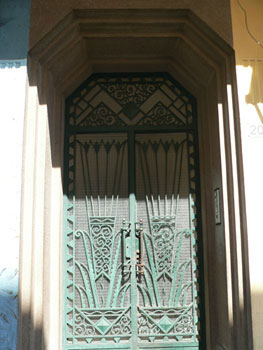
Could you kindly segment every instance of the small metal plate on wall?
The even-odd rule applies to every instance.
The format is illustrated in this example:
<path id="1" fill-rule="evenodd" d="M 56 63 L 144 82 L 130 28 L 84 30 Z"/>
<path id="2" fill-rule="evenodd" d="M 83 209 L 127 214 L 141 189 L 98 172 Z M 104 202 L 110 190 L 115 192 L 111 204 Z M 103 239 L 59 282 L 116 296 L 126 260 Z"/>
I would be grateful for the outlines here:
<path id="1" fill-rule="evenodd" d="M 215 189 L 214 192 L 214 199 L 215 215 L 215 224 L 221 224 L 221 218 L 220 201 L 220 191 L 219 189 Z"/>

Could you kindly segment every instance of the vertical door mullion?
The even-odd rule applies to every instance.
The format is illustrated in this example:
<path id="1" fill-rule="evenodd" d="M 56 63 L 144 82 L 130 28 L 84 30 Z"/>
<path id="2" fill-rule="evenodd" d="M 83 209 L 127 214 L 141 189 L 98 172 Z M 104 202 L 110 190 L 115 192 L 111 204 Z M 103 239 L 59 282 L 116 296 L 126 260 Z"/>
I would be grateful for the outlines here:
<path id="1" fill-rule="evenodd" d="M 135 165 L 135 134 L 133 130 L 128 131 L 128 180 L 129 202 L 129 218 L 131 226 L 131 288 L 131 311 L 132 333 L 132 350 L 136 350 L 138 341 L 137 336 L 137 297 L 136 274 L 136 258 L 135 235 L 136 209 L 136 203 L 135 190 L 136 186 L 135 179 L 136 170 Z"/>

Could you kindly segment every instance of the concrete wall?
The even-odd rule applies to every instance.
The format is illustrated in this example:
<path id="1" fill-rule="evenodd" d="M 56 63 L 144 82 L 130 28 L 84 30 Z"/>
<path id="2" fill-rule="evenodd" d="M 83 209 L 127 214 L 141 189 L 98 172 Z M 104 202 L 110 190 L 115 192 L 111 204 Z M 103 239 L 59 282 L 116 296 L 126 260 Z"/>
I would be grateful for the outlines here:
<path id="1" fill-rule="evenodd" d="M 263 14 L 263 4 L 262 0 L 240 1 L 246 11 L 248 28 L 246 28 L 244 11 L 238 5 L 237 0 L 232 0 L 232 16 L 234 40 L 234 48 L 236 52 L 239 101 L 241 124 L 244 167 L 246 198 L 248 231 L 248 237 L 252 308 L 252 313 L 254 349 L 259 350 L 263 349 L 263 335 L 262 331 L 263 319 L 263 276 L 262 272 L 263 260 L 263 233 L 262 210 L 263 186 L 262 188 L 263 170 L 263 159 L 262 155 L 263 151 L 263 26 L 262 22 Z M 248 30 L 250 31 L 254 38 L 261 42 L 261 46 L 250 36 Z"/>

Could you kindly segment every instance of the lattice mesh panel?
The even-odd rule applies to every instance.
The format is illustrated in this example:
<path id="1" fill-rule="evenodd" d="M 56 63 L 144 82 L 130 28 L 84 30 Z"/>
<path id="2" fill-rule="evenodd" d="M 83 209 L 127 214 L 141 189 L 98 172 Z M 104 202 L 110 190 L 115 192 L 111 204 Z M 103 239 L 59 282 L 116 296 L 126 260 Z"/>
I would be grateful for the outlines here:
<path id="1" fill-rule="evenodd" d="M 129 275 L 123 276 L 122 223 L 123 219 L 127 219 L 128 210 L 127 137 L 121 134 L 92 135 L 77 135 L 76 140 L 75 197 L 75 227 L 76 231 L 75 238 L 75 293 L 74 304 L 78 313 L 78 317 L 81 321 L 77 330 L 79 342 L 86 342 L 87 330 L 83 332 L 84 326 L 90 331 L 94 341 L 102 341 L 103 336 L 108 336 L 108 341 L 113 341 L 113 336 L 119 333 L 119 323 L 121 319 L 130 319 L 129 312 L 130 298 Z M 105 312 L 102 310 L 110 306 L 123 309 Z"/>
<path id="2" fill-rule="evenodd" d="M 190 315 L 188 315 L 189 333 L 193 334 L 194 328 L 192 304 L 194 299 L 193 292 L 194 285 L 193 278 L 194 268 L 192 258 L 193 258 L 192 223 L 190 209 L 191 205 L 189 201 L 190 195 L 189 180 L 188 142 L 186 133 L 179 133 L 175 134 L 150 134 L 136 135 L 136 170 L 137 218 L 142 221 L 144 241 L 143 255 L 144 273 L 139 275 L 137 283 L 139 287 L 139 314 L 138 325 L 142 340 L 149 341 L 147 335 L 154 335 L 161 340 L 169 328 L 168 333 L 177 333 L 175 323 L 180 317 L 180 312 L 190 309 Z M 157 323 L 160 322 L 160 327 L 153 326 Z M 168 325 L 162 327 L 162 321 Z"/>

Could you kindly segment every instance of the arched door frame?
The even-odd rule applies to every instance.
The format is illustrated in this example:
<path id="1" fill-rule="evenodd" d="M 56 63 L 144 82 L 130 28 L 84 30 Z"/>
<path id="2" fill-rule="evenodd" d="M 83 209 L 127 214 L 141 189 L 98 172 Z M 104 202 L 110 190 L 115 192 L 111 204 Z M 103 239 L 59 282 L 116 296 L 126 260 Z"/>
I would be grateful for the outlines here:
<path id="1" fill-rule="evenodd" d="M 252 349 L 252 343 L 245 207 L 239 122 L 235 72 L 234 52 L 220 37 L 190 11 L 186 10 L 81 10 L 73 11 L 37 44 L 29 53 L 29 75 L 25 129 L 21 233 L 19 323 L 19 349 L 61 349 L 61 266 L 62 190 L 64 106 L 65 98 L 93 72 L 167 71 L 197 98 L 202 205 L 204 237 L 204 265 L 205 275 L 207 334 L 208 349 Z M 218 187 L 221 194 L 221 224 L 216 226 L 214 218 L 214 191 Z"/>

